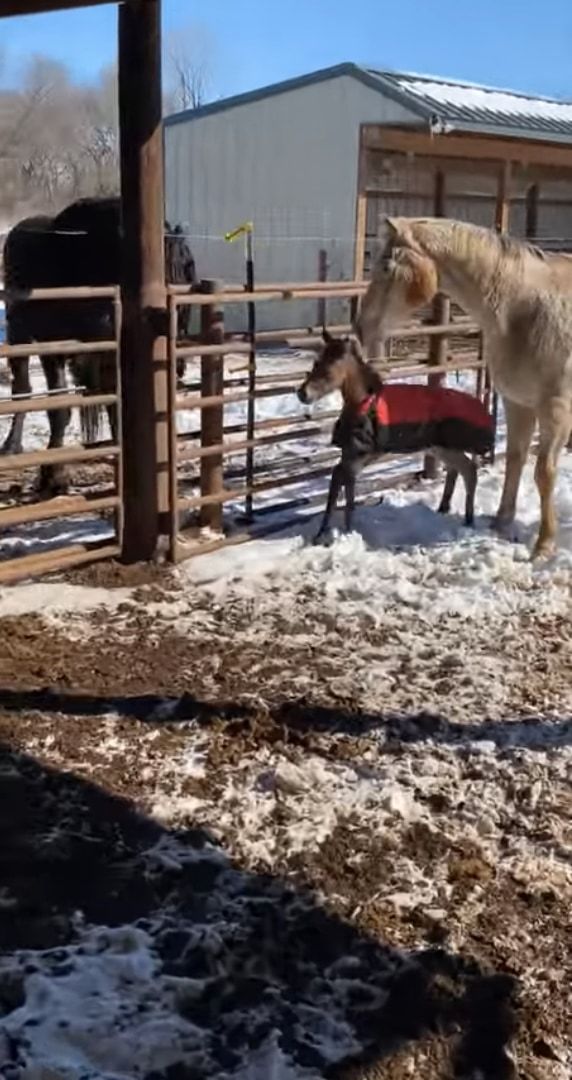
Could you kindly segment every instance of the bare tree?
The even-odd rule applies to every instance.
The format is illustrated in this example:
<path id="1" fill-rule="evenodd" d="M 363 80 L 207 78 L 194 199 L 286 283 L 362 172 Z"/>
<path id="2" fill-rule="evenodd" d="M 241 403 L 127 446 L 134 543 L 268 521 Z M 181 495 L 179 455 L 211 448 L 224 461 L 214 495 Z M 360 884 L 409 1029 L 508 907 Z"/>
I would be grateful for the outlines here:
<path id="1" fill-rule="evenodd" d="M 190 24 L 167 35 L 165 52 L 166 96 L 166 111 L 174 111 L 197 108 L 206 103 L 211 95 L 214 81 L 214 62 L 216 53 L 213 40 L 207 28 L 200 24 Z"/>
<path id="2" fill-rule="evenodd" d="M 74 198 L 86 195 L 115 194 L 119 188 L 117 93 L 117 73 L 114 67 L 104 69 L 95 83 L 84 85 L 74 81 L 68 69 L 46 57 L 36 55 L 20 71 L 17 87 L 0 93 L 0 212 L 5 220 L 11 220 L 20 212 L 53 211 Z"/>

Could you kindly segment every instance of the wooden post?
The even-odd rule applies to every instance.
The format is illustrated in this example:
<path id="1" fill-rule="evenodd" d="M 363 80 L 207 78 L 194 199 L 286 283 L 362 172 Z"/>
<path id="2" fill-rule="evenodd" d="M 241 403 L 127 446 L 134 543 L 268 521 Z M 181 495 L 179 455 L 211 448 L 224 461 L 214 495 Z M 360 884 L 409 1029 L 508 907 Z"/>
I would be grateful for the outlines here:
<path id="1" fill-rule="evenodd" d="M 495 227 L 498 232 L 503 233 L 507 231 L 509 227 L 510 207 L 510 194 L 511 164 L 509 160 L 501 164 L 498 180 L 495 214 Z"/>
<path id="2" fill-rule="evenodd" d="M 356 200 L 356 224 L 354 258 L 354 280 L 362 280 L 364 275 L 366 227 L 367 219 L 367 195 L 366 191 L 367 173 L 367 155 L 364 136 L 363 125 L 361 125 L 359 135 Z"/>
<path id="3" fill-rule="evenodd" d="M 529 239 L 536 239 L 538 232 L 538 216 L 539 188 L 539 184 L 533 184 L 527 189 L 526 196 L 526 207 L 525 236 Z"/>
<path id="4" fill-rule="evenodd" d="M 318 280 L 321 282 L 326 282 L 328 277 L 328 261 L 326 248 L 320 248 L 318 255 Z M 317 301 L 317 326 L 322 328 L 326 326 L 327 315 L 326 298 L 322 298 Z"/>
<path id="5" fill-rule="evenodd" d="M 224 389 L 224 355 L 208 355 L 201 358 L 201 397 L 222 396 Z M 223 454 L 214 454 L 201 458 L 200 486 L 201 496 L 212 496 L 221 493 L 224 485 L 223 472 Z M 224 407 L 222 403 L 201 410 L 201 448 L 223 444 Z M 201 306 L 201 341 L 206 344 L 221 344 L 224 340 L 224 316 L 223 309 L 214 305 Z M 200 507 L 200 524 L 222 533 L 223 515 L 222 503 L 213 503 Z M 215 280 L 206 280 L 201 283 L 201 291 L 208 294 L 222 293 L 224 286 L 223 282 Z"/>
<path id="6" fill-rule="evenodd" d="M 431 336 L 429 346 L 429 366 L 441 366 L 446 363 L 448 352 L 448 339 L 444 337 Z M 432 321 L 434 325 L 447 324 L 450 320 L 450 299 L 443 294 L 438 293 L 433 302 Z M 434 217 L 443 217 L 445 213 L 445 174 L 439 170 L 435 176 L 434 209 Z M 423 472 L 424 477 L 428 479 L 435 479 L 439 471 L 439 466 L 433 454 L 427 454 L 424 459 Z M 428 387 L 440 386 L 445 376 L 441 374 L 428 374 Z"/>
<path id="7" fill-rule="evenodd" d="M 161 64 L 161 0 L 130 0 L 119 7 L 119 90 L 121 182 L 123 236 L 121 365 L 122 391 L 123 467 L 125 511 L 122 556 L 128 562 L 150 559 L 155 555 L 162 526 L 160 515 L 168 522 L 167 323 L 164 257 L 164 235 Z"/>

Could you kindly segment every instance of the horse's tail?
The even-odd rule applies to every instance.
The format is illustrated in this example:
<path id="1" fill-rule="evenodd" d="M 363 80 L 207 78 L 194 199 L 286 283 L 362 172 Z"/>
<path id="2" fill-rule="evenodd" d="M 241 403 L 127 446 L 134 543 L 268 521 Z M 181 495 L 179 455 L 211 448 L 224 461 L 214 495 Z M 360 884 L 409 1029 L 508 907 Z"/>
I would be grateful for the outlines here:
<path id="1" fill-rule="evenodd" d="M 99 441 L 101 433 L 102 421 L 103 407 L 99 405 L 85 405 L 80 408 L 80 419 L 82 438 L 83 444 L 91 444 Z"/>
<path id="2" fill-rule="evenodd" d="M 103 406 L 90 404 L 90 395 L 110 392 L 114 392 L 114 361 L 108 361 L 107 355 L 99 356 L 95 354 L 79 354 L 70 361 L 70 368 L 75 385 L 83 388 L 87 392 L 80 407 L 80 420 L 82 439 L 83 444 L 90 444 L 99 441 L 102 431 Z M 106 370 L 109 364 L 112 370 Z"/>

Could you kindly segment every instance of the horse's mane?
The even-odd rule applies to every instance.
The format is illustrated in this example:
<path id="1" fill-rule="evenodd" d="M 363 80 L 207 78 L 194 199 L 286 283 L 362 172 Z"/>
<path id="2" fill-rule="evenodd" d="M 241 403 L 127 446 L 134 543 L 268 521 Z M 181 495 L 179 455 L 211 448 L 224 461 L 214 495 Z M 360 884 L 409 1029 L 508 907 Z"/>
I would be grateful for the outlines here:
<path id="1" fill-rule="evenodd" d="M 536 245 L 526 240 L 516 238 L 505 233 L 497 234 L 497 239 L 504 254 L 509 257 L 518 257 L 525 252 L 541 260 L 546 261 L 547 257 L 547 253 Z"/>
<path id="2" fill-rule="evenodd" d="M 526 255 L 545 262 L 553 257 L 552 253 L 548 253 L 535 244 L 525 239 L 520 239 L 505 233 L 497 233 L 493 229 L 472 223 L 443 218 L 415 218 L 411 220 L 414 231 L 416 225 L 424 227 L 430 227 L 436 237 L 440 234 L 449 237 L 456 249 L 468 249 L 475 244 L 483 247 L 492 253 L 497 252 L 504 258 L 515 261 L 520 261 Z"/>

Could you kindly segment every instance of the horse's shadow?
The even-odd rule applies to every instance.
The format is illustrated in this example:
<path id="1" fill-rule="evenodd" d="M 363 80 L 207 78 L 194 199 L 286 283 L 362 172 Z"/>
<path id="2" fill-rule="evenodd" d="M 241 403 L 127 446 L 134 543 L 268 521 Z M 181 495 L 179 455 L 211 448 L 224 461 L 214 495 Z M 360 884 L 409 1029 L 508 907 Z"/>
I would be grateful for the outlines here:
<path id="1" fill-rule="evenodd" d="M 453 1075 L 512 1076 L 508 1045 L 518 1023 L 517 981 L 506 973 L 482 970 L 477 962 L 433 946 L 408 952 L 392 948 L 327 910 L 306 888 L 236 866 L 204 830 L 170 831 L 138 813 L 130 803 L 77 776 L 50 768 L 4 745 L 0 749 L 0 860 L 4 901 L 0 907 L 0 946 L 4 954 L 0 990 L 0 1041 L 8 1067 L 32 1067 L 47 1044 L 55 1069 L 81 1038 L 83 1071 L 100 1076 L 102 1046 L 106 1047 L 105 1072 L 114 1072 L 113 1045 L 126 1055 L 135 1073 L 145 1059 L 145 1033 L 152 1029 L 155 1069 L 145 1074 L 161 1080 L 229 1075 L 301 1075 L 344 1078 L 349 1059 L 387 1063 L 407 1047 L 437 1039 Z M 133 957 L 127 965 L 134 974 L 115 985 L 124 950 Z M 90 926 L 98 928 L 96 949 L 85 942 Z M 97 1038 L 90 1038 L 86 1015 L 97 1019 Z M 79 998 L 62 1012 L 71 985 Z M 119 937 L 105 928 L 123 928 Z M 33 991 L 40 978 L 42 995 Z"/>

